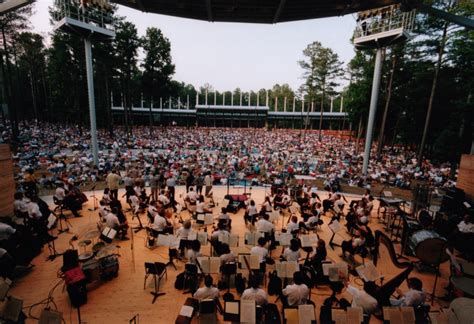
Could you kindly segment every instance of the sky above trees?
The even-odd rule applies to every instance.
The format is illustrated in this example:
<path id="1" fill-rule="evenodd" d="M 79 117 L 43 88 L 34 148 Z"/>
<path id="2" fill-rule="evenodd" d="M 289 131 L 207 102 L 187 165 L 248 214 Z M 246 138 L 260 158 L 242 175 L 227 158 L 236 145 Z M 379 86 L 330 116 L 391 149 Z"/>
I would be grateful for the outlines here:
<path id="1" fill-rule="evenodd" d="M 234 89 L 238 87 L 245 91 L 263 88 L 270 88 L 276 83 L 287 83 L 294 89 L 298 89 L 304 81 L 302 77 L 303 71 L 297 62 L 303 58 L 303 49 L 315 40 L 320 41 L 323 46 L 331 48 L 345 64 L 354 56 L 353 45 L 349 42 L 356 24 L 353 15 L 340 17 L 270 25 L 226 23 L 212 23 L 153 14 L 148 14 L 120 6 L 117 14 L 125 17 L 136 25 L 139 35 L 143 36 L 147 27 L 158 27 L 170 41 L 172 57 L 176 67 L 175 79 L 189 83 L 198 88 L 207 82 L 218 90 Z M 34 14 L 31 20 L 33 30 L 46 36 L 52 29 L 49 21 L 48 8 L 54 0 L 36 1 Z"/>

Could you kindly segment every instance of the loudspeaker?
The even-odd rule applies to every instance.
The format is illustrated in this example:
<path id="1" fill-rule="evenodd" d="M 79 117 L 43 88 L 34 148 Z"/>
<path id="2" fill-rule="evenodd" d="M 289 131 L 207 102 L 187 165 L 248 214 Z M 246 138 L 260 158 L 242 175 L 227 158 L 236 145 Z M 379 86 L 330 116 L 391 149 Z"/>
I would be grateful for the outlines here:
<path id="1" fill-rule="evenodd" d="M 87 291 L 86 287 L 85 280 L 78 282 L 67 286 L 67 291 L 70 298 L 71 304 L 76 308 L 87 303 Z"/>

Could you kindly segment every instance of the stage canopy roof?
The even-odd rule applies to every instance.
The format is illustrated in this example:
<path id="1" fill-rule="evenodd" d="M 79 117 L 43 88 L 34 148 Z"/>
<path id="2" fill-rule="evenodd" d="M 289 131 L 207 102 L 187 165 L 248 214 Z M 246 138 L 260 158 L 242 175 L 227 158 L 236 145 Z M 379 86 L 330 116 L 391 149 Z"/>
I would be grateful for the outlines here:
<path id="1" fill-rule="evenodd" d="M 256 23 L 276 23 L 319 18 L 344 15 L 365 10 L 381 7 L 393 4 L 400 3 L 400 0 L 286 0 L 112 0 L 113 2 L 146 12 L 208 21 L 213 22 L 233 22 Z"/>

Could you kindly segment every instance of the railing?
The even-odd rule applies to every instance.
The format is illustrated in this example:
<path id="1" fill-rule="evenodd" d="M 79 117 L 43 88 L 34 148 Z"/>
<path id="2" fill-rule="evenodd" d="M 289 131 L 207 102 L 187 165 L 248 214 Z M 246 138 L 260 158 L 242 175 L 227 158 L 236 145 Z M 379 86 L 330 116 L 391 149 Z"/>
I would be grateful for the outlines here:
<path id="1" fill-rule="evenodd" d="M 110 8 L 105 8 L 90 4 L 91 5 L 83 6 L 81 5 L 80 1 L 72 0 L 55 0 L 55 3 L 57 10 L 54 14 L 54 18 L 58 21 L 66 17 L 90 24 L 93 24 L 101 28 L 108 29 L 112 29 L 113 19 L 113 12 Z"/>
<path id="2" fill-rule="evenodd" d="M 401 11 L 398 5 L 394 5 L 376 10 L 367 11 L 359 13 L 359 16 L 357 20 L 357 25 L 354 34 L 355 39 L 363 37 L 399 29 L 409 32 L 413 30 L 415 23 L 416 11 L 414 10 L 406 12 Z"/>

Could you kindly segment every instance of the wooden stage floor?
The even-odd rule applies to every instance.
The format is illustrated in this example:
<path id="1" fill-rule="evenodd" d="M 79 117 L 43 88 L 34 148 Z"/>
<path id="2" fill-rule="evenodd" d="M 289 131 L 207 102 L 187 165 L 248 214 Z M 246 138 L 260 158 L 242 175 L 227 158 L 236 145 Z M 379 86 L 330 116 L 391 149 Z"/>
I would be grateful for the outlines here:
<path id="1" fill-rule="evenodd" d="M 114 241 L 120 253 L 120 268 L 118 277 L 106 282 L 88 287 L 88 302 L 80 308 L 82 323 L 128 323 L 131 318 L 139 313 L 140 323 L 174 323 L 182 305 L 189 295 L 175 289 L 174 284 L 176 275 L 184 270 L 184 262 L 177 262 L 178 271 L 168 266 L 168 278 L 162 281 L 160 290 L 167 293 L 152 304 L 153 279 L 149 277 L 146 289 L 143 289 L 144 271 L 144 262 L 168 262 L 168 248 L 161 247 L 151 250 L 145 247 L 145 237 L 147 233 L 143 230 L 133 235 L 132 241 Z M 46 245 L 41 254 L 32 261 L 35 266 L 30 274 L 16 281 L 10 291 L 11 295 L 24 300 L 24 305 L 29 306 L 46 298 L 50 290 L 60 281 L 57 274 L 62 265 L 62 256 L 47 262 L 49 252 Z M 68 218 L 72 226 L 69 233 L 61 233 L 56 241 L 56 251 L 61 252 L 68 248 L 73 235 L 80 235 L 90 229 L 94 229 L 98 220 L 98 211 L 88 211 L 92 206 L 92 198 L 84 205 L 81 218 Z M 66 323 L 78 323 L 76 309 L 71 307 L 68 296 L 61 283 L 54 291 L 53 297 L 59 311 L 63 313 Z M 377 268 L 387 281 L 403 270 L 393 265 L 385 248 L 381 248 L 381 260 Z M 246 230 L 243 219 L 243 209 L 236 214 L 230 214 L 233 220 L 232 232 L 240 234 L 240 242 L 237 252 L 248 252 L 250 247 L 243 245 L 243 235 Z M 318 319 L 319 317 L 319 307 L 330 294 L 329 288 L 312 289 L 312 300 L 316 305 Z M 449 263 L 445 262 L 441 267 L 441 275 L 438 281 L 436 295 L 442 297 L 449 275 Z M 435 276 L 429 273 L 418 273 L 416 269 L 410 275 L 419 277 L 423 282 L 425 291 L 431 295 Z M 260 188 L 253 188 L 251 192 L 253 198 L 259 206 L 270 189 Z M 322 217 L 325 223 L 319 232 L 319 236 L 329 242 L 331 232 L 327 226 L 329 217 Z M 335 261 L 340 261 L 341 248 L 337 247 L 333 250 L 328 246 L 328 257 Z M 226 187 L 214 187 L 215 202 L 220 202 L 226 193 Z M 376 212 L 377 208 L 374 209 L 370 225 L 374 231 L 383 227 L 378 222 Z M 432 311 L 448 305 L 436 299 Z M 33 308 L 32 315 L 38 317 L 42 309 L 40 305 Z M 281 247 L 271 253 L 276 260 L 280 256 Z M 351 278 L 352 283 L 360 287 L 362 280 Z M 209 246 L 205 246 L 201 248 L 204 255 L 209 255 Z M 231 193 L 243 193 L 243 189 L 231 188 Z M 184 191 L 184 187 L 177 187 L 178 198 Z M 82 248 L 77 247 L 78 241 L 72 241 L 73 246 L 81 252 Z M 189 216 L 186 211 L 181 214 L 186 220 Z M 269 296 L 270 302 L 274 302 L 277 296 Z M 52 208 L 51 197 L 45 197 Z M 350 296 L 345 291 L 342 295 L 351 300 Z M 276 224 L 277 229 L 281 229 L 282 221 Z M 216 207 L 213 214 L 217 215 L 220 208 Z M 127 217 L 132 225 L 131 215 L 127 212 Z M 32 318 L 26 323 L 37 323 Z M 284 222 L 286 223 L 289 214 L 285 214 Z M 146 216 L 142 215 L 142 221 L 146 223 Z M 400 250 L 400 245 L 396 244 L 396 250 Z M 406 289 L 405 282 L 400 288 Z M 97 196 L 101 198 L 101 193 L 96 192 Z M 374 323 L 381 322 L 373 318 Z M 90 198 L 91 192 L 85 193 Z M 120 190 L 119 197 L 124 193 Z M 325 193 L 320 198 L 325 199 Z M 348 199 L 355 197 L 347 195 Z M 234 290 L 234 295 L 239 298 Z M 124 208 L 126 203 L 122 201 Z"/>

